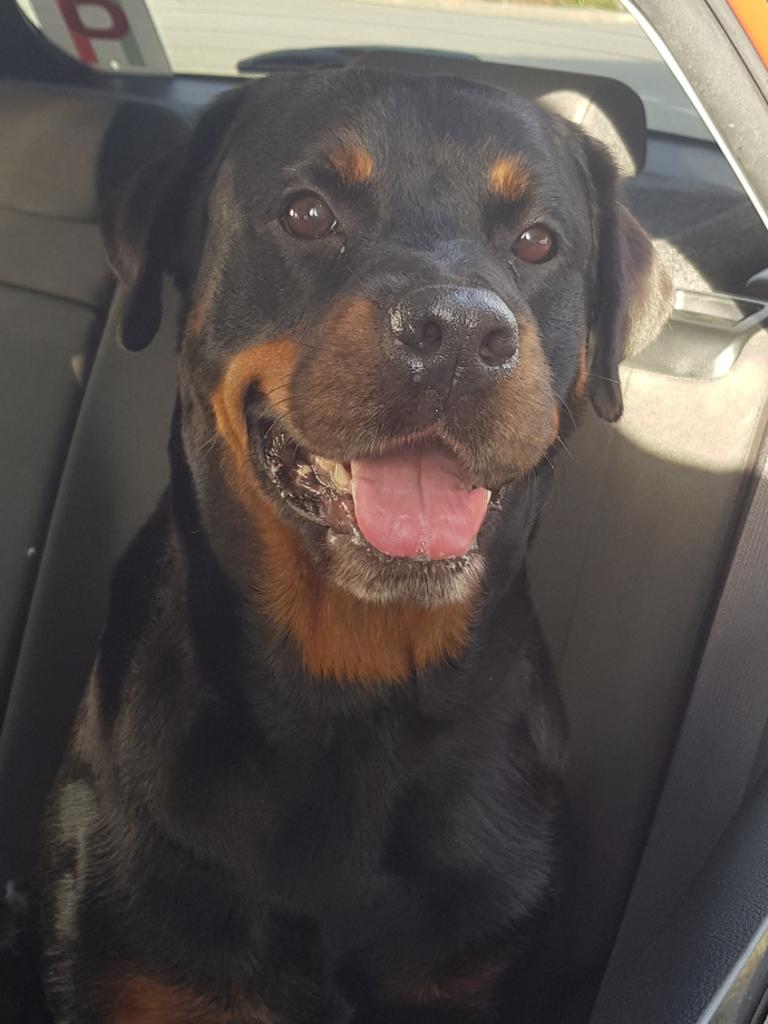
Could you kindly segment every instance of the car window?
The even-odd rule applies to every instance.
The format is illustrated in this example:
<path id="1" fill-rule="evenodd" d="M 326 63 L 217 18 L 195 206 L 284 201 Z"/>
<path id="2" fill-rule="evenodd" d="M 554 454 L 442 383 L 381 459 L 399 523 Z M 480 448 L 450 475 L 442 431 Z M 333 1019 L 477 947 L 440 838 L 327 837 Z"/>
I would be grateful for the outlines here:
<path id="1" fill-rule="evenodd" d="M 697 138 L 708 138 L 706 128 L 675 79 L 632 16 L 613 0 L 416 0 L 222 0 L 147 0 L 146 6 L 174 72 L 186 74 L 235 75 L 238 61 L 256 53 L 297 48 L 347 46 L 406 47 L 457 52 L 484 60 L 603 75 L 621 80 L 635 90 L 644 101 L 650 129 Z M 53 0 L 22 0 L 21 7 L 48 32 L 53 18 L 61 17 Z M 104 26 L 113 2 L 70 4 L 84 23 L 97 29 Z M 106 63 L 115 71 L 136 70 L 122 54 Z"/>

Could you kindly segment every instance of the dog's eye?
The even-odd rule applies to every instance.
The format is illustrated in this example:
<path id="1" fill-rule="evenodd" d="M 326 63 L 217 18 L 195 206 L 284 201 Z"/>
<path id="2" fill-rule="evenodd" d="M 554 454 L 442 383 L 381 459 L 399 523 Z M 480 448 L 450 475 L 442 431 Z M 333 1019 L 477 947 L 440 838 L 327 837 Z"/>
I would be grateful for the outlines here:
<path id="1" fill-rule="evenodd" d="M 542 263 L 548 260 L 555 254 L 555 239 L 553 233 L 542 224 L 534 224 L 521 233 L 513 245 L 513 250 L 518 257 L 525 262 L 532 263 Z"/>
<path id="2" fill-rule="evenodd" d="M 283 220 L 284 227 L 292 234 L 302 239 L 318 239 L 331 233 L 337 227 L 337 221 L 333 212 L 326 202 L 319 196 L 313 193 L 305 193 L 293 198 L 287 208 Z"/>

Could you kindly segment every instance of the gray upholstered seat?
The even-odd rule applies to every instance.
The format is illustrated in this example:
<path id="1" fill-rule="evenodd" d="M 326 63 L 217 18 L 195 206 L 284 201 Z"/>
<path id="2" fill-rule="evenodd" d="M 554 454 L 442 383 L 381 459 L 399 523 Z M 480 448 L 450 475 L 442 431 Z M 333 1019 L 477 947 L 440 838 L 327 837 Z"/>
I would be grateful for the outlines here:
<path id="1" fill-rule="evenodd" d="M 98 222 L 103 194 L 135 166 L 178 138 L 183 128 L 177 117 L 162 107 L 125 101 L 91 91 L 65 89 L 26 82 L 0 81 L 0 91 L 0 437 L 0 711 L 5 702 L 56 490 L 93 356 L 101 336 L 112 291 L 112 282 L 99 234 Z"/>

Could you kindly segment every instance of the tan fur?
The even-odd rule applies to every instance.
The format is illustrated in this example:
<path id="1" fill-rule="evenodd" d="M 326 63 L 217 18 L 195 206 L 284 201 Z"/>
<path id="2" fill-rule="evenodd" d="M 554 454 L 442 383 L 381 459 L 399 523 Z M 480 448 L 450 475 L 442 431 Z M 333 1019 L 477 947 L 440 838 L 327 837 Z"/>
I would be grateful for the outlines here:
<path id="1" fill-rule="evenodd" d="M 399 1001 L 423 1005 L 445 1002 L 481 1005 L 493 989 L 500 975 L 508 966 L 508 960 L 496 959 L 485 963 L 476 963 L 458 967 L 448 976 L 442 972 L 431 981 L 409 989 L 397 990 L 393 993 Z"/>
<path id="2" fill-rule="evenodd" d="M 329 161 L 338 174 L 344 184 L 351 185 L 368 183 L 372 178 L 374 173 L 374 160 L 371 154 L 359 143 L 351 143 L 338 146 L 332 150 L 328 157 Z"/>
<path id="3" fill-rule="evenodd" d="M 518 476 L 522 475 L 535 467 L 555 440 L 560 425 L 550 368 L 542 346 L 538 330 L 532 321 L 518 317 L 519 337 L 519 352 L 517 365 L 507 379 L 499 382 L 485 401 L 477 403 L 473 427 L 479 437 L 493 438 L 495 446 Z"/>
<path id="4" fill-rule="evenodd" d="M 258 515 L 260 535 L 263 541 L 265 562 L 261 597 L 269 616 L 282 632 L 289 634 L 298 644 L 305 667 L 314 675 L 324 678 L 365 683 L 379 681 L 387 683 L 406 681 L 416 669 L 422 670 L 459 655 L 465 646 L 469 635 L 471 608 L 467 601 L 438 608 L 423 608 L 407 604 L 374 605 L 364 602 L 326 582 L 309 559 L 298 536 L 262 501 Z"/>
<path id="5" fill-rule="evenodd" d="M 192 336 L 199 336 L 206 321 L 208 313 L 213 301 L 214 295 L 214 286 L 212 281 L 208 280 L 188 312 L 185 325 L 185 333 Z"/>
<path id="6" fill-rule="evenodd" d="M 491 165 L 488 172 L 488 187 L 492 193 L 511 202 L 521 199 L 530 185 L 530 177 L 521 157 L 514 155 L 504 155 L 497 158 Z"/>
<path id="7" fill-rule="evenodd" d="M 245 396 L 249 387 L 256 384 L 279 415 L 287 413 L 289 407 L 288 392 L 291 378 L 298 355 L 298 344 L 292 337 L 286 337 L 244 348 L 232 358 L 213 396 L 212 403 L 217 430 L 231 451 L 237 453 L 239 474 L 251 474 L 250 467 L 246 465 L 247 447 L 247 431 L 244 412 Z"/>
<path id="8" fill-rule="evenodd" d="M 579 364 L 576 378 L 572 388 L 572 393 L 574 397 L 581 398 L 586 397 L 588 378 L 587 345 L 582 347 L 579 356 Z"/>
<path id="9" fill-rule="evenodd" d="M 167 985 L 145 976 L 127 974 L 108 985 L 110 1007 L 107 1017 L 108 1024 L 269 1024 L 270 1017 L 265 1007 L 257 1000 L 234 997 L 228 1010 L 214 1004 L 186 987 Z"/>

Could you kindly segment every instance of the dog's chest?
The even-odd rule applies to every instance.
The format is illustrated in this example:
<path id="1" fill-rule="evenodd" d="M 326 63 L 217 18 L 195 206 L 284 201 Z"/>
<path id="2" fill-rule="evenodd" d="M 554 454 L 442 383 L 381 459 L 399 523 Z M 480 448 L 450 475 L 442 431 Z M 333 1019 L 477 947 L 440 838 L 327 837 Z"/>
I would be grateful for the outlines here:
<path id="1" fill-rule="evenodd" d="M 513 919 L 536 903 L 550 880 L 551 838 L 555 803 L 550 792 L 540 787 L 535 752 L 515 743 L 514 730 L 503 720 L 422 739 L 344 741 L 304 760 L 300 770 L 278 774 L 272 784 L 275 820 L 261 859 L 268 891 L 280 894 L 280 900 L 322 922 L 340 947 L 381 943 L 383 937 L 401 934 L 404 920 L 427 937 L 446 930 L 454 940 L 476 929 L 479 921 Z"/>

